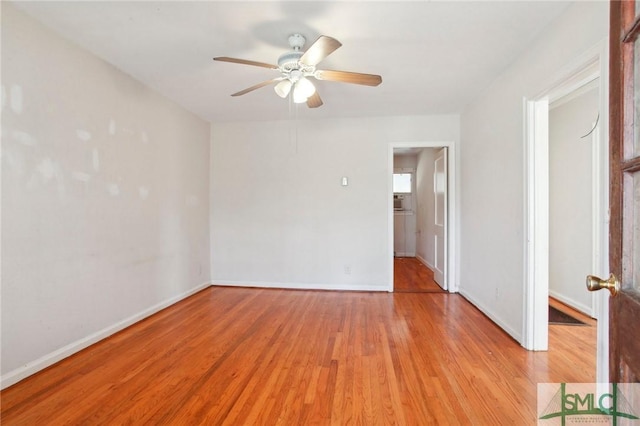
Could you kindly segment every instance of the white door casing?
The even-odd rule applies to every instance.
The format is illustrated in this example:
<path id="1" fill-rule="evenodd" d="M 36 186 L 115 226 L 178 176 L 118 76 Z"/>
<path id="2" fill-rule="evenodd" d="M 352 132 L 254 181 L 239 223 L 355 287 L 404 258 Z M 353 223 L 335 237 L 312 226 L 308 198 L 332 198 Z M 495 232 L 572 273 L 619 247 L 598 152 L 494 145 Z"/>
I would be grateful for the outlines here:
<path id="1" fill-rule="evenodd" d="M 394 287 L 394 220 L 393 197 L 393 174 L 394 170 L 393 155 L 394 148 L 447 148 L 446 164 L 447 176 L 447 191 L 446 210 L 447 214 L 445 255 L 442 259 L 445 265 L 444 271 L 445 289 L 451 292 L 458 292 L 457 280 L 458 270 L 457 260 L 459 256 L 457 241 L 457 232 L 459 221 L 457 214 L 457 170 L 456 141 L 434 141 L 432 142 L 390 142 L 388 146 L 388 258 L 389 265 L 388 291 L 393 293 Z"/>
<path id="2" fill-rule="evenodd" d="M 524 282 L 523 337 L 522 345 L 529 350 L 548 350 L 548 265 L 549 221 L 548 217 L 549 177 L 548 136 L 549 102 L 559 98 L 600 77 L 600 121 L 593 137 L 593 223 L 592 235 L 593 247 L 593 270 L 596 275 L 606 276 L 609 270 L 607 241 L 608 237 L 608 104 L 608 52 L 606 42 L 601 42 L 562 70 L 543 92 L 524 101 L 525 143 L 525 217 L 526 225 Z M 594 312 L 597 319 L 597 382 L 608 383 L 608 292 L 599 292 L 594 295 Z"/>

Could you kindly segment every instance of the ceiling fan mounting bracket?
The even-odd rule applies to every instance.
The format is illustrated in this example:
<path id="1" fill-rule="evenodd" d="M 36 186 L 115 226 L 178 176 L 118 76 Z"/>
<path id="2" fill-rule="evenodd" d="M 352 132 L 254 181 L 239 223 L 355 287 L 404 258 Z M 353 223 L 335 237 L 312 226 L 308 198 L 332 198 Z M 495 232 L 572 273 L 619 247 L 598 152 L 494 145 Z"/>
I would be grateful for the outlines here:
<path id="1" fill-rule="evenodd" d="M 297 34 L 292 34 L 288 39 L 290 47 L 294 50 L 297 51 L 301 50 L 304 45 L 306 41 L 305 37 L 300 34 L 295 33 Z"/>

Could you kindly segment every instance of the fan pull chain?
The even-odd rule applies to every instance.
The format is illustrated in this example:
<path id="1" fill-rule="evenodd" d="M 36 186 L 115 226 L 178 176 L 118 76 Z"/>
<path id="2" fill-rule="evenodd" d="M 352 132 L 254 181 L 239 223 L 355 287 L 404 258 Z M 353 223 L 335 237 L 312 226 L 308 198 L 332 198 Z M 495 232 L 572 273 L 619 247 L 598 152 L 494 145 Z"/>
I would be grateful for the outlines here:
<path id="1" fill-rule="evenodd" d="M 298 152 L 298 135 L 299 137 L 298 128 L 298 110 L 299 112 L 298 104 L 294 104 L 295 114 L 295 153 L 297 156 Z"/>
<path id="2" fill-rule="evenodd" d="M 294 104 L 292 95 L 288 95 L 289 123 L 290 123 L 289 132 L 290 142 L 295 142 L 295 154 L 298 155 L 298 111 L 297 104 Z"/>

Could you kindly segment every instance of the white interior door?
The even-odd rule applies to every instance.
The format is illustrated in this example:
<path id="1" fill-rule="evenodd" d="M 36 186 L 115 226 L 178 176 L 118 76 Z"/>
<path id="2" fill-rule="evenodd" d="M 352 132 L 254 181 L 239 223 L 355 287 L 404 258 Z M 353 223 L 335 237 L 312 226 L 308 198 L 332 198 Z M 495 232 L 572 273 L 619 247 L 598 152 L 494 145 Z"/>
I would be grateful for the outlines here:
<path id="1" fill-rule="evenodd" d="M 447 249 L 447 168 L 447 148 L 445 147 L 438 152 L 434 161 L 434 185 L 435 213 L 434 218 L 435 222 L 434 249 L 435 256 L 434 269 L 434 279 L 443 289 L 447 289 L 446 276 L 446 265 L 447 261 L 446 257 Z"/>

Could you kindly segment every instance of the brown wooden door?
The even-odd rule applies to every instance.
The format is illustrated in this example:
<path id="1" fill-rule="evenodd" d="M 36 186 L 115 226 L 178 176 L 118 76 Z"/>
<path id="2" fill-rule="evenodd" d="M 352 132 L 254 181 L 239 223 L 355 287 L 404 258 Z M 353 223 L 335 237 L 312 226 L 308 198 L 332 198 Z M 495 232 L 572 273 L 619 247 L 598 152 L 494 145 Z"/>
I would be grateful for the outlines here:
<path id="1" fill-rule="evenodd" d="M 610 232 L 610 269 L 620 282 L 620 290 L 617 296 L 610 298 L 610 381 L 616 383 L 634 383 L 640 381 L 640 38 L 640 1 L 612 1 L 610 5 L 610 174 L 610 207 L 611 211 Z"/>

